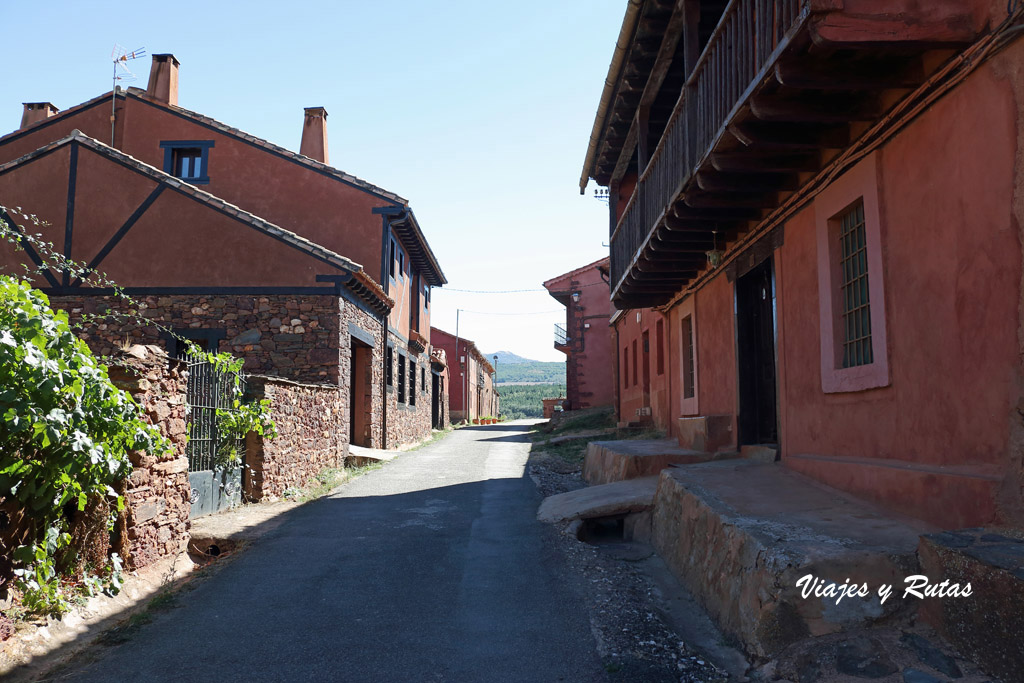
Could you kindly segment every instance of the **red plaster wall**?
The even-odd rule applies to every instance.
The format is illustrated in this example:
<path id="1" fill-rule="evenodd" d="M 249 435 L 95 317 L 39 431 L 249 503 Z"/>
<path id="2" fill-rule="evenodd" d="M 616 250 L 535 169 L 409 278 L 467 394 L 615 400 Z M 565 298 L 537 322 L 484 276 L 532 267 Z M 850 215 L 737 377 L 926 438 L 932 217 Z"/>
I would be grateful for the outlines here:
<path id="1" fill-rule="evenodd" d="M 804 453 L 891 458 L 929 464 L 1000 464 L 1006 458 L 1007 424 L 1016 404 L 1018 373 L 1007 371 L 1018 364 L 1016 333 L 1021 261 L 1019 234 L 1009 209 L 1013 201 L 1015 149 L 1007 141 L 1016 139 L 1014 104 L 1009 88 L 986 67 L 937 104 L 881 150 L 879 174 L 891 380 L 890 388 L 827 396 L 821 390 L 817 309 L 818 295 L 813 207 L 809 207 L 786 225 L 785 245 L 780 251 L 784 274 L 780 292 L 784 305 L 787 422 L 783 425 L 783 454 Z"/>
<path id="2" fill-rule="evenodd" d="M 633 422 L 645 419 L 637 416 L 637 410 L 648 404 L 651 408 L 651 419 L 656 427 L 671 434 L 674 429 L 672 412 L 670 408 L 671 373 L 669 329 L 670 320 L 658 312 L 647 308 L 626 310 L 614 325 L 618 334 L 619 398 L 618 408 L 620 421 Z M 664 372 L 660 375 L 657 370 L 657 340 L 656 329 L 658 320 L 662 320 L 666 330 Z M 650 349 L 649 358 L 650 394 L 645 403 L 644 394 L 644 371 L 643 332 L 649 332 Z M 629 348 L 628 387 L 623 381 L 626 375 L 622 366 L 624 355 L 622 351 Z M 637 352 L 636 376 L 634 380 L 634 341 Z"/>
<path id="3" fill-rule="evenodd" d="M 315 281 L 318 273 L 339 273 L 337 268 L 312 257 L 229 216 L 220 213 L 193 198 L 166 188 L 98 267 L 121 286 L 325 286 Z M 153 180 L 79 145 L 72 258 L 80 262 L 89 262 L 158 184 Z M 0 201 L 10 206 L 21 206 L 37 215 L 48 224 L 39 228 L 16 216 L 12 217 L 23 229 L 41 233 L 61 251 L 64 243 L 70 149 L 70 144 L 46 156 L 0 175 Z M 19 272 L 23 255 L 2 248 L 0 263 Z"/>
<path id="4" fill-rule="evenodd" d="M 164 150 L 158 146 L 162 140 L 212 140 L 216 143 L 209 153 L 209 183 L 199 187 L 258 216 L 299 234 L 360 264 L 371 277 L 380 282 L 382 219 L 371 211 L 390 202 L 240 140 L 133 97 L 121 101 L 118 117 L 118 147 L 124 152 L 158 169 L 163 169 Z M 30 129 L 27 133 L 0 142 L 0 163 L 11 160 L 63 137 L 76 128 L 106 144 L 110 141 L 109 110 L 99 106 L 66 116 L 49 124 Z"/>

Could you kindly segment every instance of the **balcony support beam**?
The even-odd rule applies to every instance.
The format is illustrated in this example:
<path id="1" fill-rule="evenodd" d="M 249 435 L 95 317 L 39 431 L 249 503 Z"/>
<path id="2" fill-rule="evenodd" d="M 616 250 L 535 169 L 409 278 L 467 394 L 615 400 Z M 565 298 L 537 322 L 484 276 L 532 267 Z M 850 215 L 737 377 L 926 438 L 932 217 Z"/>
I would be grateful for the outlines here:
<path id="1" fill-rule="evenodd" d="M 712 167 L 721 172 L 754 173 L 792 173 L 817 171 L 820 167 L 820 153 L 794 154 L 766 153 L 755 153 L 751 151 L 741 151 L 737 152 L 711 154 L 711 161 Z"/>
<path id="2" fill-rule="evenodd" d="M 880 114 L 880 108 L 876 98 L 853 98 L 845 96 L 815 94 L 798 97 L 786 97 L 766 94 L 750 97 L 750 110 L 757 119 L 764 121 L 799 123 L 846 123 L 852 121 L 868 121 L 876 119 Z"/>
<path id="3" fill-rule="evenodd" d="M 911 60 L 908 64 L 905 60 L 897 64 L 870 63 L 843 67 L 830 66 L 826 60 L 817 61 L 799 60 L 794 59 L 777 63 L 774 70 L 775 80 L 781 85 L 794 89 L 807 89 L 829 91 L 876 91 L 888 89 L 903 89 L 917 87 L 924 79 L 924 72 L 920 59 Z"/>
<path id="4" fill-rule="evenodd" d="M 728 127 L 729 133 L 745 146 L 753 148 L 759 151 L 766 150 L 792 152 L 816 152 L 823 148 L 842 149 L 850 143 L 849 127 L 845 124 L 823 125 L 815 126 L 803 124 L 770 123 L 753 120 L 740 123 L 733 123 Z"/>

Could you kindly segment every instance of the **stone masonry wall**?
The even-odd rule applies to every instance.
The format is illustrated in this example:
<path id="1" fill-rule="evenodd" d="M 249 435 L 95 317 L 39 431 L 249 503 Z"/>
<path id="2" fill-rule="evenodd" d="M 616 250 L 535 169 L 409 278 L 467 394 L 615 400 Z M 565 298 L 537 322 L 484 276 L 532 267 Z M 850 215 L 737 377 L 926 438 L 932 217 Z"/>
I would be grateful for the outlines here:
<path id="1" fill-rule="evenodd" d="M 185 452 L 187 436 L 186 372 L 183 364 L 171 363 L 162 349 L 154 346 L 135 346 L 125 353 L 117 354 L 108 370 L 109 376 L 115 385 L 131 394 L 143 408 L 146 421 L 157 426 L 173 445 L 173 452 L 161 458 L 144 452 L 130 453 L 133 470 L 126 484 L 126 517 L 122 534 L 126 536 L 127 566 L 134 569 L 145 566 L 165 557 L 178 555 L 187 544 L 189 533 L 190 489 L 188 477 L 188 462 Z"/>
<path id="2" fill-rule="evenodd" d="M 297 381 L 339 383 L 346 375 L 341 371 L 339 342 L 347 332 L 339 335 L 339 297 L 330 295 L 216 296 L 137 296 L 140 315 L 171 329 L 193 334 L 201 330 L 224 330 L 224 336 L 216 350 L 230 352 L 245 359 L 244 371 L 287 378 Z M 137 321 L 103 318 L 88 326 L 89 331 L 80 335 L 98 355 L 110 355 L 127 340 L 136 343 L 164 345 L 164 332 L 158 328 L 140 325 Z M 67 311 L 72 321 L 80 320 L 86 315 L 102 315 L 106 310 L 123 308 L 125 303 L 112 296 L 53 296 L 51 304 Z M 355 308 L 345 301 L 343 308 Z"/>
<path id="3" fill-rule="evenodd" d="M 387 392 L 387 433 L 386 448 L 393 449 L 413 445 L 427 439 L 431 434 L 431 379 L 430 356 L 428 350 L 416 355 L 409 350 L 405 341 L 393 334 L 389 333 L 389 343 L 394 346 L 395 358 L 394 376 L 392 389 Z M 401 360 L 406 363 L 406 394 L 404 402 L 398 402 L 398 364 Z M 412 362 L 415 370 L 415 403 L 410 405 L 408 370 Z"/>
<path id="4" fill-rule="evenodd" d="M 278 435 L 275 439 L 266 439 L 253 433 L 248 436 L 246 446 L 246 470 L 244 478 L 245 495 L 250 501 L 279 498 L 288 488 L 305 486 L 324 468 L 342 466 L 347 453 L 348 404 L 344 393 L 339 387 L 328 385 L 303 385 L 267 376 L 249 376 L 248 392 L 254 400 L 268 399 Z"/>

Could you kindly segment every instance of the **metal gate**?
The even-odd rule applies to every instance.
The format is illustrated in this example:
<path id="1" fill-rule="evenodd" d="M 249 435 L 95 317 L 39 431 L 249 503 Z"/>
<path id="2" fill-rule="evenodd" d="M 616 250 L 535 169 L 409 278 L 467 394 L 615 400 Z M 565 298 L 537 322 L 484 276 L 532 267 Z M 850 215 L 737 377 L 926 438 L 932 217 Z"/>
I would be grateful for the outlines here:
<path id="1" fill-rule="evenodd" d="M 218 426 L 224 414 L 234 412 L 234 400 L 244 395 L 245 381 L 243 376 L 220 369 L 201 354 L 187 353 L 182 357 L 188 365 L 187 400 L 189 411 L 188 440 L 186 451 L 188 457 L 191 494 L 191 517 L 197 517 L 237 505 L 241 502 L 242 472 L 245 462 L 245 439 L 233 437 L 222 433 Z"/>

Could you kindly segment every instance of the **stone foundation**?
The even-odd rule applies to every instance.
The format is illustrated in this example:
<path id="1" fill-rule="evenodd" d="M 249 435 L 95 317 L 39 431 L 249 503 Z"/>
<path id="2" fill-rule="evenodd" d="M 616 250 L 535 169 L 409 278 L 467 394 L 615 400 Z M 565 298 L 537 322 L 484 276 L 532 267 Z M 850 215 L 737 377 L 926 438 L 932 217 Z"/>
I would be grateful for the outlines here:
<path id="1" fill-rule="evenodd" d="M 1024 669 L 1024 653 L 1018 636 L 1024 631 L 1024 543 L 1018 531 L 1015 538 L 982 528 L 922 536 L 918 550 L 922 573 L 935 585 L 944 581 L 964 587 L 969 583 L 971 587 L 970 597 L 926 597 L 920 601 L 920 611 L 922 618 L 965 655 L 977 663 L 988 673 L 1007 681 L 1018 680 Z"/>
<path id="2" fill-rule="evenodd" d="M 185 336 L 210 333 L 221 336 L 213 351 L 226 351 L 245 359 L 244 372 L 283 377 L 297 381 L 339 383 L 343 377 L 340 342 L 347 337 L 347 330 L 340 334 L 339 324 L 346 322 L 344 312 L 339 318 L 339 297 L 327 295 L 315 296 L 202 296 L 170 295 L 137 297 L 139 314 Z M 98 355 L 110 355 L 127 340 L 135 343 L 154 344 L 167 348 L 166 333 L 155 326 L 144 326 L 134 319 L 125 320 L 101 317 L 79 334 Z M 123 302 L 112 296 L 53 296 L 50 303 L 68 312 L 72 323 L 86 316 L 102 316 L 106 310 L 125 306 Z M 341 300 L 341 309 L 355 309 L 354 305 Z M 380 321 L 364 313 L 379 329 Z"/>
<path id="3" fill-rule="evenodd" d="M 172 444 L 174 449 L 169 455 L 159 458 L 144 452 L 134 452 L 130 454 L 133 470 L 126 484 L 126 514 L 122 531 L 128 540 L 121 549 L 127 551 L 126 564 L 129 568 L 141 568 L 162 558 L 175 556 L 187 546 L 189 531 L 190 489 L 188 477 L 188 462 L 185 452 L 187 433 L 186 375 L 184 365 L 179 363 L 171 364 L 166 354 L 157 347 L 135 346 L 127 353 L 117 354 L 108 370 L 109 376 L 115 385 L 131 394 L 143 408 L 147 422 L 156 425 Z"/>
<path id="4" fill-rule="evenodd" d="M 733 432 L 733 415 L 710 415 L 695 417 L 681 417 L 677 419 L 678 429 L 678 442 L 681 447 L 697 451 L 716 452 L 720 450 L 732 450 L 735 446 L 735 440 Z"/>
<path id="5" fill-rule="evenodd" d="M 637 440 L 603 441 L 589 443 L 584 460 L 582 477 L 589 485 L 598 485 L 633 478 L 656 476 L 661 470 L 674 464 L 691 464 L 716 459 L 713 454 L 684 449 L 677 446 L 674 440 L 663 439 L 659 440 Z"/>
<path id="6" fill-rule="evenodd" d="M 275 439 L 267 439 L 254 433 L 248 435 L 246 443 L 246 466 L 243 481 L 245 497 L 251 501 L 279 498 L 289 488 L 306 486 L 323 468 L 343 466 L 347 452 L 349 419 L 348 397 L 339 387 L 328 385 L 305 385 L 265 376 L 249 376 L 248 381 L 248 395 L 254 400 L 268 399 L 278 435 Z"/>
<path id="7" fill-rule="evenodd" d="M 861 627 L 917 608 L 895 594 L 883 604 L 875 592 L 882 583 L 900 587 L 905 576 L 917 573 L 915 550 L 922 529 L 885 516 L 873 507 L 846 498 L 776 464 L 729 460 L 666 469 L 661 473 L 653 507 L 652 538 L 654 547 L 680 581 L 689 588 L 723 631 L 735 637 L 753 657 L 768 658 L 800 639 Z M 812 596 L 804 599 L 796 582 L 807 574 L 838 585 L 846 581 L 870 586 L 870 596 L 845 599 L 837 605 L 834 599 Z"/>

